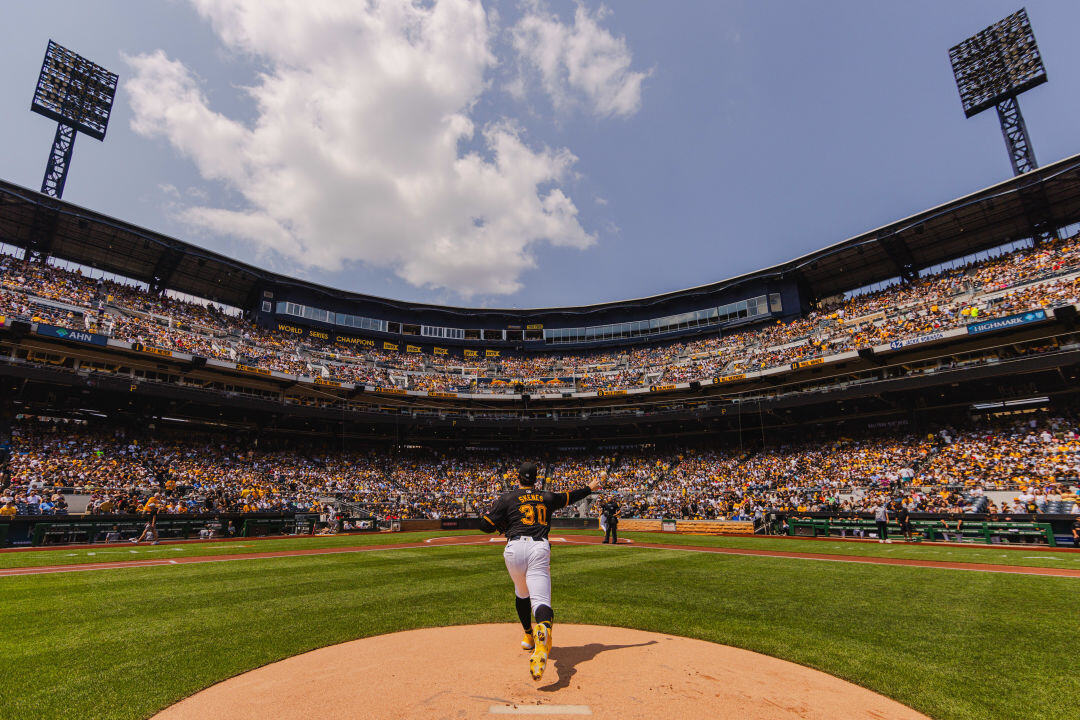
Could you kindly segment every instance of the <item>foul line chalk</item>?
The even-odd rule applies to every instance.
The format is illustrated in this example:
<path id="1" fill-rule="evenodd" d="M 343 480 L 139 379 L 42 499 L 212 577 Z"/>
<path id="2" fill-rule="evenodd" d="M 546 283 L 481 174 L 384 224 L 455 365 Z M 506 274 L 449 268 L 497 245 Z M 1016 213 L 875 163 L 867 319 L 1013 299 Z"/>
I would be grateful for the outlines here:
<path id="1" fill-rule="evenodd" d="M 577 715 L 592 716 L 589 706 L 581 705 L 491 705 L 488 710 L 489 714 L 504 715 Z"/>

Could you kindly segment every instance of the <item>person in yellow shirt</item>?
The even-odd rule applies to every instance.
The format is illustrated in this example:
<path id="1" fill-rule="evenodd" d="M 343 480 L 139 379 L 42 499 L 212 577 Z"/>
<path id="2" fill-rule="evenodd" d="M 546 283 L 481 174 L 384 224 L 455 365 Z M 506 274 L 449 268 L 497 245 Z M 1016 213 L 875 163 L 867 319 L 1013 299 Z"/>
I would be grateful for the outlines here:
<path id="1" fill-rule="evenodd" d="M 8 517 L 16 515 L 17 509 L 13 503 L 9 501 L 4 505 L 0 509 L 0 516 L 8 516 Z"/>
<path id="2" fill-rule="evenodd" d="M 143 507 L 143 511 L 148 515 L 148 520 L 140 536 L 133 541 L 134 545 L 146 539 L 150 539 L 153 546 L 159 543 L 156 525 L 156 519 L 160 509 L 159 498 L 155 495 L 150 498 Z"/>

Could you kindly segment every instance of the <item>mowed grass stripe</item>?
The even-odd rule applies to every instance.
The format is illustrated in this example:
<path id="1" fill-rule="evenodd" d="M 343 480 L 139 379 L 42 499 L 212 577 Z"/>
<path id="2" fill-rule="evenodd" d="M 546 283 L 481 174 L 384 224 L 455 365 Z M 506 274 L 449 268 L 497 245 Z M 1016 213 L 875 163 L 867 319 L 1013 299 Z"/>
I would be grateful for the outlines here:
<path id="1" fill-rule="evenodd" d="M 120 543 L 104 547 L 89 548 L 76 546 L 47 550 L 24 550 L 0 553 L 0 569 L 14 568 L 121 562 L 136 560 L 158 560 L 282 551 L 287 550 L 406 544 L 420 542 L 430 538 L 460 535 L 483 535 L 475 531 L 432 531 L 430 532 L 384 533 L 361 535 L 309 536 L 274 539 L 236 538 L 221 542 L 203 543 L 165 543 L 157 546 L 142 544 Z"/>
<path id="2" fill-rule="evenodd" d="M 954 547 L 925 544 L 915 545 L 833 541 L 819 541 L 794 538 L 766 538 L 695 536 L 654 533 L 622 533 L 623 537 L 638 541 L 699 547 L 770 550 L 852 556 L 1041 567 L 1080 569 L 1080 553 L 1042 551 L 1041 546 L 1004 548 L 989 546 Z M 402 545 L 442 537 L 471 536 L 478 540 L 488 537 L 476 531 L 431 531 L 386 534 L 304 537 L 263 540 L 238 538 L 221 543 L 199 543 L 150 546 L 123 544 L 101 549 L 72 548 L 59 550 L 0 553 L 0 569 L 119 562 L 150 559 L 159 560 L 295 550 Z M 552 536 L 597 536 L 596 531 L 554 530 Z"/>
<path id="3" fill-rule="evenodd" d="M 715 547 L 868 557 L 1007 565 L 1030 567 L 1056 567 L 1080 569 L 1080 552 L 1057 552 L 1040 545 L 1024 546 L 973 545 L 962 547 L 924 543 L 883 543 L 803 539 L 795 537 L 753 537 L 682 535 L 666 533 L 619 532 L 620 537 L 640 542 L 697 547 Z M 596 535 L 596 531 L 560 530 L 552 533 L 572 538 L 576 535 Z"/>
<path id="4" fill-rule="evenodd" d="M 1074 646 L 1067 619 L 1080 616 L 1080 603 L 1073 579 L 943 572 L 904 567 L 810 563 L 798 560 L 587 546 L 556 546 L 553 564 L 557 622 L 580 622 L 631 627 L 690 636 L 751 649 L 811 666 L 861 684 L 939 718 L 1067 717 L 1080 686 L 1070 662 Z M 221 679 L 297 653 L 359 637 L 417 627 L 480 622 L 514 622 L 511 588 L 497 545 L 289 558 L 266 562 L 206 564 L 5 579 L 0 621 L 12 631 L 0 664 L 5 690 L 0 717 L 141 718 Z"/>

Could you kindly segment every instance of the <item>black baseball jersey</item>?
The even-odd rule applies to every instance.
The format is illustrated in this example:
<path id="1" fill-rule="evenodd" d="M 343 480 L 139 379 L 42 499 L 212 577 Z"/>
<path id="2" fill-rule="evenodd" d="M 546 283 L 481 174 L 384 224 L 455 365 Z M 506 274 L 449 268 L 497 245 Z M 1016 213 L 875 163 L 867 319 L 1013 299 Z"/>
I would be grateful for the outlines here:
<path id="1" fill-rule="evenodd" d="M 618 519 L 618 514 L 619 508 L 618 503 L 613 500 L 610 500 L 601 505 L 602 512 L 608 523 L 617 523 Z"/>
<path id="2" fill-rule="evenodd" d="M 520 488 L 502 495 L 497 499 L 491 509 L 482 517 L 481 528 L 486 532 L 501 531 L 509 538 L 527 536 L 537 540 L 547 539 L 550 529 L 551 514 L 556 510 L 563 508 L 588 496 L 592 492 L 587 486 L 573 491 L 557 493 L 529 488 Z"/>

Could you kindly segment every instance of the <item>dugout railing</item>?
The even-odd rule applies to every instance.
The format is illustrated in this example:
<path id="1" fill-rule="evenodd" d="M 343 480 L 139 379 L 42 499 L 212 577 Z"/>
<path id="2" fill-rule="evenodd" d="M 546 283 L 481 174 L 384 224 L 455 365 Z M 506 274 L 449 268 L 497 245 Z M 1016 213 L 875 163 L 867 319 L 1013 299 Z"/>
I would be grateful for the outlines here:
<path id="1" fill-rule="evenodd" d="M 146 515 L 18 515 L 0 519 L 0 547 L 17 546 L 41 546 L 75 544 L 95 544 L 113 542 L 129 542 L 140 535 L 147 522 Z M 229 537 L 251 537 L 271 535 L 291 535 L 297 532 L 300 515 L 293 513 L 217 513 L 202 515 L 159 515 L 156 524 L 158 538 L 163 541 Z"/>
<path id="2" fill-rule="evenodd" d="M 966 542 L 990 544 L 1036 544 L 1054 547 L 1058 545 L 1052 522 L 1029 520 L 987 520 L 955 515 L 945 515 L 936 517 L 912 519 L 912 538 L 917 541 L 946 542 Z M 790 517 L 788 521 L 788 535 L 803 537 L 867 538 L 878 539 L 877 525 L 873 519 L 861 518 L 804 518 Z M 887 526 L 887 537 L 897 540 L 904 539 L 904 535 L 898 523 L 893 519 Z"/>

